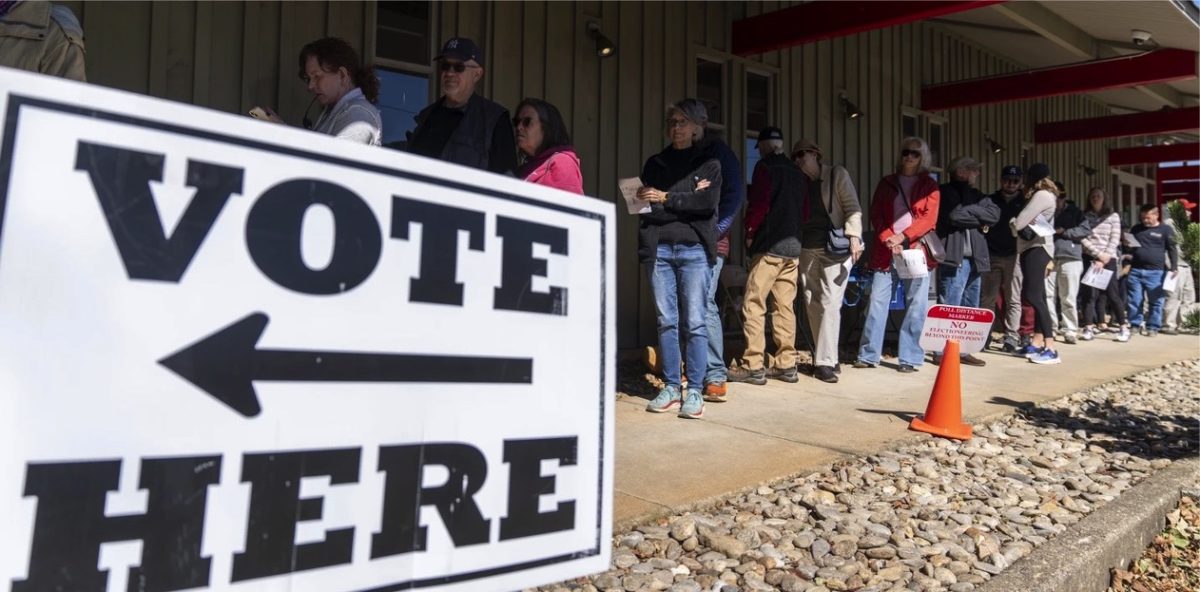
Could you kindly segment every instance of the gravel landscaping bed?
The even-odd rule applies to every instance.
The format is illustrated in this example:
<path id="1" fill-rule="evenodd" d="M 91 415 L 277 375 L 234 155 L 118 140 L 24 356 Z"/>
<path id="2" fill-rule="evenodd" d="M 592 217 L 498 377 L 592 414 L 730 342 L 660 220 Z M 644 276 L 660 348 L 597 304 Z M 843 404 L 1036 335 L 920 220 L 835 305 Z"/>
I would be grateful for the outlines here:
<path id="1" fill-rule="evenodd" d="M 1041 544 L 1174 459 L 1196 455 L 1200 428 L 1200 360 L 1191 360 L 1108 383 L 1037 406 L 1019 406 L 1011 417 L 976 427 L 975 439 L 962 443 L 934 438 L 871 456 L 841 460 L 820 471 L 733 496 L 703 511 L 679 514 L 614 536 L 613 570 L 540 589 L 545 591 L 668 590 L 675 592 L 773 590 L 796 592 L 915 590 L 972 591 Z"/>

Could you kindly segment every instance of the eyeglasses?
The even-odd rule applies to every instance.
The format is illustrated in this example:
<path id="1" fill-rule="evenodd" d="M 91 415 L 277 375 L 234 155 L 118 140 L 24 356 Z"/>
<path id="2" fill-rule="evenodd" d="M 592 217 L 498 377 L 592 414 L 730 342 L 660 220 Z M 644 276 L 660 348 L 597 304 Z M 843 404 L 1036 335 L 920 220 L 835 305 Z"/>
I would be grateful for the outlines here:
<path id="1" fill-rule="evenodd" d="M 514 128 L 518 128 L 523 126 L 527 128 L 532 126 L 534 119 L 533 117 L 514 117 L 512 121 Z"/>
<path id="2" fill-rule="evenodd" d="M 810 150 L 800 150 L 793 153 L 792 156 L 793 159 L 800 159 L 810 152 Z"/>
<path id="3" fill-rule="evenodd" d="M 681 118 L 671 118 L 673 119 L 668 119 L 666 123 L 668 128 L 683 127 L 690 123 L 689 119 Z"/>
<path id="4" fill-rule="evenodd" d="M 908 149 L 904 149 L 900 152 L 902 157 L 906 157 L 921 158 L 921 152 L 917 150 Z"/>
<path id="5" fill-rule="evenodd" d="M 447 72 L 452 70 L 457 73 L 462 73 L 467 69 L 477 67 L 461 62 L 451 62 L 444 60 L 439 63 L 439 71 Z"/>

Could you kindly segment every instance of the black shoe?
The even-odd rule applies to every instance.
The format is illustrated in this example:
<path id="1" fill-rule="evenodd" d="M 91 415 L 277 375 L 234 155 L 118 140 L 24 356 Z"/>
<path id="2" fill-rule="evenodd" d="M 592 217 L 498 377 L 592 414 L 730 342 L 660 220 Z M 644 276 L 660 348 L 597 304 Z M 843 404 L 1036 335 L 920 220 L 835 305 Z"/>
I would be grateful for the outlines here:
<path id="1" fill-rule="evenodd" d="M 853 363 L 852 367 L 858 369 L 872 369 L 876 367 L 876 365 L 861 360 L 857 360 Z"/>
<path id="2" fill-rule="evenodd" d="M 842 369 L 841 366 L 840 362 L 835 364 L 833 368 L 833 372 L 836 374 L 840 374 Z"/>
<path id="3" fill-rule="evenodd" d="M 1160 332 L 1160 334 L 1165 335 L 1178 335 L 1178 331 L 1174 329 L 1168 328 L 1163 328 Z"/>
<path id="4" fill-rule="evenodd" d="M 727 381 L 732 382 L 738 382 L 761 386 L 767 384 L 766 374 L 766 370 L 762 368 L 755 370 L 739 367 L 728 370 Z"/>
<path id="5" fill-rule="evenodd" d="M 789 383 L 795 383 L 799 381 L 798 373 L 796 367 L 794 366 L 788 368 L 778 368 L 772 367 L 766 371 L 766 377 Z"/>
<path id="6" fill-rule="evenodd" d="M 919 371 L 915 367 L 907 364 L 900 364 L 898 368 L 898 372 L 903 373 L 913 373 Z"/>
<path id="7" fill-rule="evenodd" d="M 839 380 L 835 369 L 827 366 L 816 366 L 814 370 L 813 377 L 827 383 L 837 383 Z"/>
<path id="8" fill-rule="evenodd" d="M 986 361 L 969 354 L 960 358 L 960 363 L 971 366 L 980 367 L 986 366 Z"/>

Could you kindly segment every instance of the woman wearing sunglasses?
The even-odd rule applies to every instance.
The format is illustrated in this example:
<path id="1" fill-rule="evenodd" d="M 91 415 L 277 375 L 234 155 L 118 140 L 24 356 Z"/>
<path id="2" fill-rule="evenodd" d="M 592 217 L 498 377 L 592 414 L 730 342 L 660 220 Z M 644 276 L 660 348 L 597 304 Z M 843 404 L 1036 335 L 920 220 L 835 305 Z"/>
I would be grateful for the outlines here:
<path id="1" fill-rule="evenodd" d="M 923 249 L 928 267 L 931 271 L 937 264 L 933 254 L 921 244 L 921 238 L 934 230 L 938 216 L 940 196 L 938 183 L 929 173 L 931 157 L 927 143 L 917 136 L 902 140 L 895 173 L 884 177 L 877 186 L 872 200 L 870 213 L 871 225 L 876 232 L 868 264 L 873 273 L 868 314 L 863 328 L 856 368 L 873 368 L 879 364 L 894 284 L 903 281 L 905 294 L 905 314 L 899 333 L 899 373 L 913 373 L 923 365 L 925 353 L 918 343 L 927 312 L 929 275 L 903 280 L 893 266 L 893 258 L 901 256 L 906 249 Z"/>
<path id="2" fill-rule="evenodd" d="M 330 37 L 314 41 L 304 46 L 298 56 L 299 76 L 314 96 L 313 101 L 320 103 L 323 109 L 315 124 L 311 127 L 314 131 L 357 142 L 377 146 L 381 144 L 382 124 L 380 111 L 376 106 L 380 83 L 372 67 L 362 65 L 355 50 L 342 39 Z M 278 123 L 284 122 L 273 110 L 255 108 L 250 114 Z M 309 127 L 306 112 L 305 127 Z"/>
<path id="3" fill-rule="evenodd" d="M 583 194 L 582 178 L 579 159 L 572 146 L 569 134 L 560 112 L 551 103 L 535 98 L 525 98 L 517 107 L 517 115 L 513 119 L 517 146 L 522 163 L 517 170 L 517 177 L 529 182 L 548 186 L 578 194 Z"/>

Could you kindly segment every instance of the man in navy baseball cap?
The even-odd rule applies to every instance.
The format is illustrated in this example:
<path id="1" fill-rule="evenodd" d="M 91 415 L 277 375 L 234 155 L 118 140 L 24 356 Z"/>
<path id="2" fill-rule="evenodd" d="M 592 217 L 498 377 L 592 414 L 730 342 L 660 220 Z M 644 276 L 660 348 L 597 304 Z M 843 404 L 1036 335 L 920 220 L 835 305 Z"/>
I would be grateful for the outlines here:
<path id="1" fill-rule="evenodd" d="M 1001 168 L 1001 188 L 987 197 L 1001 208 L 1000 220 L 988 229 L 985 236 L 989 252 L 990 270 L 982 274 L 980 298 L 980 308 L 994 309 L 999 302 L 1004 301 L 1004 306 L 997 312 L 994 328 L 1006 333 L 1001 346 L 1005 351 L 1016 352 L 1020 344 L 1020 324 L 1022 312 L 1020 297 L 1020 278 L 1015 275 L 1017 258 L 1015 238 L 1008 229 L 1008 223 L 1021 209 L 1025 201 L 1021 192 L 1024 172 L 1018 165 L 1010 164 Z"/>
<path id="2" fill-rule="evenodd" d="M 484 74 L 484 53 L 473 40 L 465 37 L 453 37 L 446 41 L 435 59 L 440 76 L 440 84 L 443 95 L 438 101 L 421 111 L 415 118 L 417 125 L 409 137 L 408 150 L 416 154 L 502 174 L 510 174 L 516 167 L 516 144 L 509 112 L 503 107 L 478 95 L 476 89 Z"/>

